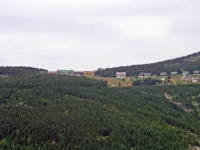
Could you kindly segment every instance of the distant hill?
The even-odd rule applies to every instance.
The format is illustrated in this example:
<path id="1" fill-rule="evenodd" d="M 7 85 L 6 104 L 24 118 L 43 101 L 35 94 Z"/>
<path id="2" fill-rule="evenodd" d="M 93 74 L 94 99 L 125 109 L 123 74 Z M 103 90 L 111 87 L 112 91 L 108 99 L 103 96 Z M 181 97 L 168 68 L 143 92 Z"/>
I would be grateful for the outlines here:
<path id="1" fill-rule="evenodd" d="M 36 68 L 30 67 L 21 67 L 23 66 L 15 67 L 7 66 L 3 67 L 5 66 L 0 66 L 0 75 L 14 75 L 21 74 L 34 73 L 45 72 L 48 70 Z"/>
<path id="2" fill-rule="evenodd" d="M 98 71 L 94 74 L 104 77 L 114 77 L 116 76 L 116 72 L 126 72 L 127 76 L 132 76 L 137 75 L 141 72 L 148 72 L 150 73 L 159 75 L 162 72 L 166 72 L 169 74 L 174 71 L 178 72 L 178 74 L 183 73 L 181 72 L 185 70 L 190 71 L 191 74 L 194 70 L 200 70 L 200 52 L 196 52 L 198 53 L 195 53 L 185 56 L 174 59 L 167 60 L 159 62 L 148 64 L 137 65 L 133 65 L 129 66 L 121 67 L 108 68 L 104 70 Z"/>

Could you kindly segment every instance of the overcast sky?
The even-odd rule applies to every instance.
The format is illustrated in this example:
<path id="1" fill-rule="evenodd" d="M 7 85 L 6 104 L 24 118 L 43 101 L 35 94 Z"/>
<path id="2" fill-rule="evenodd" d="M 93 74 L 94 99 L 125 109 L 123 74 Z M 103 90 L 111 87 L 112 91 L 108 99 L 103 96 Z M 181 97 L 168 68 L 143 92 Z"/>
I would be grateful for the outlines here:
<path id="1" fill-rule="evenodd" d="M 0 65 L 7 66 L 28 66 L 48 69 L 49 70 L 65 69 L 84 70 L 94 70 L 100 67 L 102 68 L 122 66 L 149 63 L 171 59 L 200 51 L 200 0 L 0 0 Z"/>

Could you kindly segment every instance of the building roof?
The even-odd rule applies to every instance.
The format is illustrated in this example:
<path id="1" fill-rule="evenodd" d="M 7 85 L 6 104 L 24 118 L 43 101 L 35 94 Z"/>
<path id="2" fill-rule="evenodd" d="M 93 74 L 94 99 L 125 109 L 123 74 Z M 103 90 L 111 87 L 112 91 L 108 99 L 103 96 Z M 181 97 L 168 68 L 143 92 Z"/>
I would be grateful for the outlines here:
<path id="1" fill-rule="evenodd" d="M 176 75 L 178 73 L 176 72 L 171 72 L 172 75 Z"/>
<path id="2" fill-rule="evenodd" d="M 167 75 L 167 73 L 165 72 L 161 72 L 160 75 L 162 76 L 163 75 Z"/>
<path id="3" fill-rule="evenodd" d="M 147 76 L 151 76 L 151 73 L 145 73 L 141 72 L 140 75 Z"/>
<path id="4" fill-rule="evenodd" d="M 116 72 L 116 78 L 126 78 L 126 72 Z"/>
<path id="5" fill-rule="evenodd" d="M 193 71 L 193 74 L 200 74 L 200 71 Z"/>
<path id="6" fill-rule="evenodd" d="M 183 71 L 182 74 L 189 74 L 189 71 Z"/>
<path id="7" fill-rule="evenodd" d="M 142 73 L 146 76 L 150 76 L 152 74 L 150 73 Z"/>
<path id="8" fill-rule="evenodd" d="M 60 73 L 69 73 L 69 70 L 59 70 Z"/>

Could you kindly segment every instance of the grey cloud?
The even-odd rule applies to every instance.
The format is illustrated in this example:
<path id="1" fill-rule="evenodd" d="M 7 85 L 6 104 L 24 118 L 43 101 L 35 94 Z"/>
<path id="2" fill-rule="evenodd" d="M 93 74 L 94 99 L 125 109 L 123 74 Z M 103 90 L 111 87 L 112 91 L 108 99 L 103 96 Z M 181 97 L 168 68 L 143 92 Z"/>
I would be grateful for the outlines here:
<path id="1" fill-rule="evenodd" d="M 200 34 L 199 28 L 200 22 L 198 18 L 200 1 L 178 0 L 166 0 L 162 1 L 154 0 L 134 1 L 128 0 L 118 2 L 97 4 L 93 3 L 89 3 L 84 5 L 75 5 L 59 4 L 59 1 L 53 5 L 34 4 L 25 2 L 21 0 L 11 1 L 13 0 L 6 0 L 0 7 L 0 23 L 0 64 L 22 65 L 23 66 L 27 65 L 37 67 L 41 67 L 53 70 L 61 68 L 67 68 L 79 70 L 92 70 L 101 67 L 107 67 L 137 64 L 154 62 L 177 57 L 198 51 Z M 153 38 L 143 35 L 139 37 L 131 35 L 138 29 L 134 29 L 130 35 L 128 30 L 126 34 L 121 28 L 125 29 L 129 26 L 128 22 L 122 27 L 117 25 L 122 21 L 142 17 L 149 18 L 153 17 L 160 18 L 167 22 L 163 26 L 166 31 L 162 34 Z M 6 8 L 4 7 L 10 4 L 13 4 Z M 155 57 L 148 57 L 153 55 Z M 151 32 L 155 35 L 154 31 Z"/>

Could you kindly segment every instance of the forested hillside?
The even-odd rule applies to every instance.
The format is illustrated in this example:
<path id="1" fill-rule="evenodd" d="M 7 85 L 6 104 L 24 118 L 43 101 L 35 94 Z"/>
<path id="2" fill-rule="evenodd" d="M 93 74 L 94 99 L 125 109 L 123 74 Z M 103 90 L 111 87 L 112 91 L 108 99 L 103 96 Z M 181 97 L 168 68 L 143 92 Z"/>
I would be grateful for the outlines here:
<path id="1" fill-rule="evenodd" d="M 148 72 L 150 73 L 159 75 L 162 72 L 166 72 L 169 74 L 175 71 L 179 73 L 177 74 L 181 74 L 183 69 L 184 70 L 190 71 L 190 73 L 193 73 L 194 70 L 200 70 L 200 52 L 178 58 L 164 61 L 150 64 L 136 65 L 121 67 L 119 67 L 109 68 L 102 71 L 98 71 L 94 74 L 104 77 L 116 77 L 116 72 L 126 72 L 127 76 L 132 76 L 137 75 L 142 72 Z"/>
<path id="2" fill-rule="evenodd" d="M 15 75 L 19 74 L 34 73 L 38 73 L 44 71 L 42 72 L 46 72 L 48 70 L 36 68 L 30 67 L 20 67 L 22 66 L 18 67 L 6 66 L 0 66 L 0 75 Z"/>
<path id="3" fill-rule="evenodd" d="M 195 146 L 200 146 L 199 140 L 200 132 L 200 116 L 199 112 L 200 96 L 200 85 L 196 84 L 188 85 L 166 86 L 142 86 L 127 88 L 108 88 L 106 81 L 89 79 L 85 77 L 78 77 L 63 75 L 33 74 L 24 74 L 0 79 L 0 149 L 45 149 L 49 150 L 53 149 L 108 150 L 113 149 L 122 150 L 166 150 L 170 149 L 175 150 L 186 150 Z"/>

